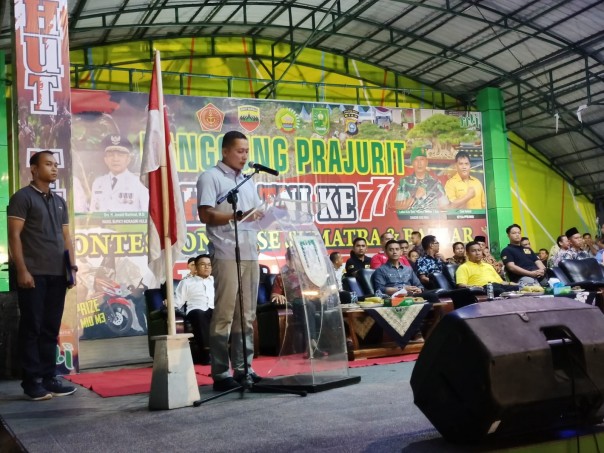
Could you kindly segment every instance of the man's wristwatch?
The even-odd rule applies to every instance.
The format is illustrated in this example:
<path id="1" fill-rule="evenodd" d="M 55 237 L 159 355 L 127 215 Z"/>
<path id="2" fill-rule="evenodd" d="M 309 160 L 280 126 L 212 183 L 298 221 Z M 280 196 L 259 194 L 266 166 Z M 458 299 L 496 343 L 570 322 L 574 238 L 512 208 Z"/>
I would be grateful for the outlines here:
<path id="1" fill-rule="evenodd" d="M 78 272 L 79 269 L 78 266 L 72 266 L 71 269 L 73 271 Z"/>

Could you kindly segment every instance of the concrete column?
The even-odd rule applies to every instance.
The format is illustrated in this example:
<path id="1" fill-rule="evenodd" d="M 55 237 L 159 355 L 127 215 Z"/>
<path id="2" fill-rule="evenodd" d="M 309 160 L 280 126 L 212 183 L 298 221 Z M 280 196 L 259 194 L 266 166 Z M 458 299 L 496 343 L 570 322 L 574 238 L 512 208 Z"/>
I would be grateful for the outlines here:
<path id="1" fill-rule="evenodd" d="M 482 125 L 485 173 L 485 185 L 487 201 L 487 215 L 489 234 L 489 245 L 494 256 L 498 259 L 501 249 L 507 245 L 509 241 L 505 231 L 506 227 L 513 223 L 512 204 L 510 185 L 509 158 L 504 109 L 502 94 L 498 88 L 488 87 L 480 91 L 477 96 L 477 106 L 482 115 Z"/>
<path id="2" fill-rule="evenodd" d="M 164 335 L 153 337 L 155 341 L 155 348 L 151 388 L 149 399 L 149 408 L 155 410 L 165 410 L 192 406 L 194 402 L 200 399 L 199 388 L 197 382 L 188 339 L 194 335 L 190 334 L 179 334 L 177 335 Z"/>

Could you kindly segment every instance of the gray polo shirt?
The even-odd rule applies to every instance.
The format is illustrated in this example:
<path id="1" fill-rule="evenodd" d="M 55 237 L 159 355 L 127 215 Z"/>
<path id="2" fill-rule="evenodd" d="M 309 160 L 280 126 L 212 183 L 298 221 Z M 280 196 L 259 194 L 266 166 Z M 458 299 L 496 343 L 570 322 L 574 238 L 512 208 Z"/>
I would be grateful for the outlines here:
<path id="1" fill-rule="evenodd" d="M 67 205 L 64 199 L 51 191 L 49 197 L 31 185 L 19 190 L 10 198 L 6 216 L 24 220 L 24 225 L 20 235 L 25 263 L 31 275 L 65 275 L 64 255 L 65 245 L 63 235 L 63 226 L 69 223 Z"/>
<path id="2" fill-rule="evenodd" d="M 236 172 L 221 161 L 216 166 L 209 169 L 200 175 L 197 182 L 197 205 L 217 208 L 220 212 L 232 213 L 232 206 L 226 200 L 219 205 L 216 205 L 217 200 L 236 186 L 244 177 L 243 173 L 236 174 Z M 214 246 L 216 259 L 235 259 L 235 237 L 234 230 L 230 224 L 217 226 L 206 225 L 207 236 Z M 257 245 L 257 231 L 248 229 L 248 225 L 241 224 L 239 230 L 239 243 L 241 260 L 257 260 L 258 256 Z M 260 201 L 254 181 L 249 181 L 239 188 L 237 209 L 244 212 L 258 206 Z"/>

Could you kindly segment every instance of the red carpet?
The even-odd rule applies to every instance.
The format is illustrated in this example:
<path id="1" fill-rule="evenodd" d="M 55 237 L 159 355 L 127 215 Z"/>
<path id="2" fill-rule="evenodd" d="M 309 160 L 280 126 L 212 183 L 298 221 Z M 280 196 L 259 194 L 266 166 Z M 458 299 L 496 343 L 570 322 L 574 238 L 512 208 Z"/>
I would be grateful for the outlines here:
<path id="1" fill-rule="evenodd" d="M 127 368 L 110 371 L 85 373 L 64 376 L 65 379 L 89 389 L 103 397 L 113 397 L 144 393 L 150 392 L 152 375 L 152 367 L 143 368 Z M 417 359 L 418 354 L 408 354 L 408 355 L 369 359 L 365 359 L 349 362 L 349 368 L 353 368 L 413 361 Z M 277 363 L 278 357 L 261 356 L 253 360 L 253 368 L 260 376 L 268 376 L 270 372 Z M 195 371 L 198 385 L 209 385 L 213 383 L 210 375 L 210 366 L 195 365 Z M 308 362 L 301 359 L 296 367 L 296 360 L 292 360 L 288 365 L 288 370 L 295 373 L 297 368 L 306 369 Z M 273 372 L 273 376 L 278 375 Z"/>

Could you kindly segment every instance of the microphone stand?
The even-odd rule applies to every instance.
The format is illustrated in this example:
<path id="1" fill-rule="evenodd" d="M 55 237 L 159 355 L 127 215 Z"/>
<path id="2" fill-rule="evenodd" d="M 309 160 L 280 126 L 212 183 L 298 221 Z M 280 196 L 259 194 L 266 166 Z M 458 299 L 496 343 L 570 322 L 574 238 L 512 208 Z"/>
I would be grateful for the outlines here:
<path id="1" fill-rule="evenodd" d="M 254 383 L 249 374 L 249 365 L 247 357 L 247 345 L 244 314 L 244 306 L 242 290 L 241 263 L 238 229 L 238 219 L 242 213 L 237 208 L 239 188 L 259 172 L 259 168 L 255 168 L 253 173 L 244 176 L 243 180 L 232 189 L 228 193 L 217 200 L 217 206 L 226 200 L 232 205 L 234 216 L 233 216 L 235 239 L 235 255 L 237 272 L 238 288 L 238 298 L 243 355 L 244 371 L 244 375 L 240 385 L 208 398 L 198 400 L 193 403 L 194 407 L 197 407 L 204 403 L 221 397 L 228 394 L 238 391 L 243 394 L 246 389 L 252 392 L 277 393 L 282 393 L 293 394 L 301 396 L 306 396 L 308 392 L 277 388 Z"/>

